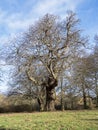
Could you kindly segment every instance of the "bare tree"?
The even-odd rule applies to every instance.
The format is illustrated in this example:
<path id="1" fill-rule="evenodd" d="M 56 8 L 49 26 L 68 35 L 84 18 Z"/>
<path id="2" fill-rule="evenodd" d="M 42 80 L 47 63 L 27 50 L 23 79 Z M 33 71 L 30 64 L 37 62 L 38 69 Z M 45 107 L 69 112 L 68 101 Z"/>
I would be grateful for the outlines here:
<path id="1" fill-rule="evenodd" d="M 80 32 L 80 31 L 77 26 L 79 21 L 76 17 L 76 15 L 72 12 L 68 12 L 65 21 L 59 20 L 58 17 L 57 17 L 53 15 L 47 14 L 34 25 L 30 27 L 28 31 L 24 34 L 23 38 L 19 43 L 17 48 L 15 52 L 14 50 L 14 55 L 10 55 L 9 59 L 11 59 L 10 61 L 14 62 L 14 64 L 18 71 L 23 74 L 25 73 L 26 77 L 24 78 L 28 78 L 32 83 L 35 88 L 39 86 L 44 90 L 45 90 L 46 100 L 45 106 L 45 110 L 49 111 L 55 110 L 55 102 L 56 96 L 55 89 L 58 85 L 59 78 L 62 73 L 66 68 L 67 66 L 67 62 L 71 63 L 72 57 L 74 57 L 77 53 L 83 44 L 85 44 L 85 38 L 81 37 Z M 16 40 L 16 44 L 17 46 L 17 42 Z"/>
<path id="2" fill-rule="evenodd" d="M 80 94 L 81 92 L 83 97 L 84 109 L 88 108 L 87 107 L 87 100 L 86 99 L 87 95 L 86 91 L 88 86 L 87 85 L 86 79 L 87 69 L 86 64 L 86 60 L 83 56 L 83 58 L 79 58 L 77 62 L 76 63 L 75 65 L 74 63 L 73 70 L 73 76 L 72 74 L 73 79 L 73 83 L 78 87 L 78 91 L 80 91 Z"/>

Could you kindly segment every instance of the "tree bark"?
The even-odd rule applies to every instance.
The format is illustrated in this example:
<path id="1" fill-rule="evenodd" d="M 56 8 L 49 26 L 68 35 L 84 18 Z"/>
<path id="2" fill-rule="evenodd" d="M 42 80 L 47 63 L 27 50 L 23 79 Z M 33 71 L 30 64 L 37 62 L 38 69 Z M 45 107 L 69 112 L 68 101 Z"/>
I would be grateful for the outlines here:
<path id="1" fill-rule="evenodd" d="M 61 78 L 61 110 L 64 111 L 64 101 L 63 88 L 63 78 Z"/>
<path id="2" fill-rule="evenodd" d="M 55 98 L 56 100 L 55 88 L 49 89 L 51 88 L 46 88 L 46 111 L 54 111 L 55 109 Z"/>
<path id="3" fill-rule="evenodd" d="M 98 107 L 98 94 L 96 97 L 96 107 Z"/>
<path id="4" fill-rule="evenodd" d="M 55 109 L 55 105 L 56 95 L 55 88 L 57 85 L 57 80 L 53 79 L 50 79 L 49 77 L 48 84 L 46 87 L 46 103 L 45 107 L 46 111 L 54 111 Z"/>
<path id="5" fill-rule="evenodd" d="M 84 109 L 87 109 L 87 103 L 85 90 L 84 86 L 82 86 L 83 92 L 83 97 Z"/>
<path id="6" fill-rule="evenodd" d="M 96 91 L 96 107 L 98 107 L 98 86 L 97 83 L 98 85 L 97 80 L 98 82 L 97 78 L 97 74 L 95 72 L 95 85 L 96 89 L 95 87 Z"/>
<path id="7" fill-rule="evenodd" d="M 40 111 L 44 111 L 44 103 L 42 99 L 40 98 L 37 99 L 38 102 Z"/>

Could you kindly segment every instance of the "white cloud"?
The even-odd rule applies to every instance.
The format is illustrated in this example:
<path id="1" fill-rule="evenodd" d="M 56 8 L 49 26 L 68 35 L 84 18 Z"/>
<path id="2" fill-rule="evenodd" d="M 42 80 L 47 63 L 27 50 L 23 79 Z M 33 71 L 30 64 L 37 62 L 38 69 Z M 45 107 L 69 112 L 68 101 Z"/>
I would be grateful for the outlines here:
<path id="1" fill-rule="evenodd" d="M 54 13 L 60 15 L 64 15 L 66 12 L 66 10 L 71 10 L 75 11 L 75 10 L 78 5 L 79 4 L 84 0 L 74 0 L 76 1 L 70 0 L 53 0 L 51 1 L 47 0 L 43 0 L 43 2 L 41 1 L 39 1 L 33 9 L 32 12 L 36 13 L 38 15 L 42 15 L 48 13 Z"/>
<path id="2" fill-rule="evenodd" d="M 21 32 L 19 31 L 23 31 L 26 30 L 29 26 L 30 25 L 37 19 L 47 13 L 52 13 L 58 15 L 62 16 L 60 17 L 65 17 L 66 15 L 66 10 L 70 9 L 71 10 L 75 11 L 76 7 L 77 9 L 78 4 L 79 4 L 84 0 L 74 0 L 76 1 L 70 0 L 51 0 L 53 1 L 45 0 L 42 1 L 38 0 L 34 3 L 36 4 L 32 3 L 35 1 L 30 0 L 29 2 L 28 0 L 29 6 L 31 3 L 32 7 L 31 10 L 29 12 L 25 13 L 24 12 L 24 11 L 19 12 L 15 13 L 17 12 L 13 12 L 10 14 L 9 15 L 6 9 L 6 11 L 0 10 L 0 21 L 1 27 L 3 23 L 6 29 L 7 29 L 7 33 L 6 38 L 5 36 L 1 36 L 1 41 L 4 37 L 6 39 L 3 41 L 6 41 L 7 40 L 8 34 L 19 33 Z M 28 10 L 27 5 L 26 6 L 27 2 L 24 7 L 27 11 Z M 8 0 L 10 3 L 10 4 L 12 3 Z M 16 2 L 13 4 L 17 4 Z"/>
<path id="3" fill-rule="evenodd" d="M 36 1 L 35 5 L 33 5 L 31 11 L 27 14 L 22 13 L 20 14 L 14 14 L 14 18 L 12 19 L 15 21 L 10 20 L 13 18 L 10 18 L 8 24 L 9 22 L 8 26 L 13 29 L 16 28 L 14 29 L 19 29 L 19 28 L 21 29 L 27 27 L 31 24 L 38 18 L 42 16 L 47 13 L 51 13 L 56 14 L 62 16 L 64 16 L 66 14 L 66 10 L 71 10 L 75 11 L 76 7 L 84 0 L 76 0 L 75 2 L 72 0 L 53 0 L 51 1 L 47 0 L 39 1 L 41 0 L 37 1 Z M 32 0 L 27 2 L 31 2 L 31 6 L 33 3 L 32 4 Z M 21 16 L 16 16 L 19 15 Z"/>
<path id="4" fill-rule="evenodd" d="M 4 22 L 4 17 L 6 16 L 6 12 L 1 9 L 0 10 L 0 24 Z"/>
<path id="5" fill-rule="evenodd" d="M 4 35 L 0 37 L 0 45 L 2 45 L 8 41 L 8 37 L 5 35 Z"/>

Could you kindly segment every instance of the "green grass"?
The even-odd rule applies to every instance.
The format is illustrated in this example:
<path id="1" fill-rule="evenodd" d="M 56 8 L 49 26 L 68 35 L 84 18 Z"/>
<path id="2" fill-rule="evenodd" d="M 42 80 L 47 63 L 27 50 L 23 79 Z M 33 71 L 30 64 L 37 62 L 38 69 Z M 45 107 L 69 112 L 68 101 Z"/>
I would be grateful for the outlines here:
<path id="1" fill-rule="evenodd" d="M 84 111 L 74 111 L 56 112 L 48 112 L 36 113 L 38 112 L 32 113 L 19 113 L 5 114 L 1 114 L 0 117 L 0 130 L 98 130 L 98 111 L 96 110 L 92 110 L 86 111 L 86 110 Z"/>

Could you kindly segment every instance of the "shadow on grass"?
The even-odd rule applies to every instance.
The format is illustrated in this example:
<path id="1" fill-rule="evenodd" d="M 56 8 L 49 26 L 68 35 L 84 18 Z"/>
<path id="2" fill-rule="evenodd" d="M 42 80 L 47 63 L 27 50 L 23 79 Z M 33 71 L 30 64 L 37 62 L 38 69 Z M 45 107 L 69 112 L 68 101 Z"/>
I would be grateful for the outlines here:
<path id="1" fill-rule="evenodd" d="M 17 130 L 19 129 L 9 128 L 5 128 L 2 126 L 0 126 L 0 130 Z"/>
<path id="2" fill-rule="evenodd" d="M 90 121 L 98 121 L 98 119 L 83 119 L 81 120 Z"/>
<path id="3" fill-rule="evenodd" d="M 87 122 L 92 123 L 98 125 L 98 119 L 81 119 Z"/>

